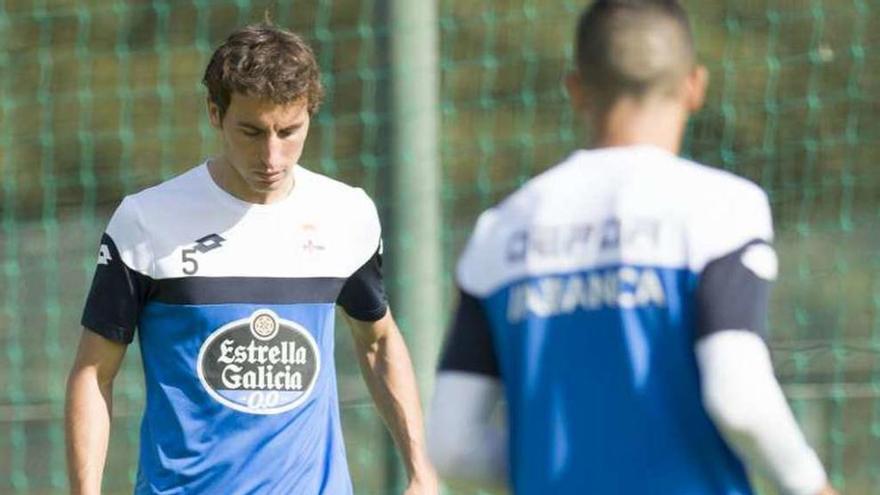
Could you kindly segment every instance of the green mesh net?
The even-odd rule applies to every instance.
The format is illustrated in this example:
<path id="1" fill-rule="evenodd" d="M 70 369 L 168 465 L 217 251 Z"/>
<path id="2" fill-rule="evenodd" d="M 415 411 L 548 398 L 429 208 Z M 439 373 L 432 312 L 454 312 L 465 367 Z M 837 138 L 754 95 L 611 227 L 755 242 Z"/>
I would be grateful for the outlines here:
<path id="1" fill-rule="evenodd" d="M 337 1 L 181 0 L 0 0 L 0 371 L 0 493 L 65 493 L 63 414 L 64 381 L 75 351 L 81 309 L 94 267 L 96 242 L 120 197 L 186 170 L 218 149 L 204 112 L 201 72 L 213 48 L 235 27 L 262 19 L 267 8 L 276 23 L 299 31 L 314 44 L 324 76 L 327 99 L 312 126 L 303 165 L 368 189 L 387 218 L 397 207 L 386 184 L 392 157 L 390 2 L 386 0 Z M 700 54 L 713 79 L 707 107 L 693 119 L 686 135 L 687 156 L 748 176 L 771 194 L 782 266 L 772 308 L 770 341 L 780 379 L 797 415 L 836 483 L 846 493 L 872 493 L 880 483 L 880 188 L 880 69 L 880 4 L 875 0 L 766 0 L 702 2 L 687 0 Z M 443 207 L 443 267 L 449 273 L 478 212 L 578 146 L 583 132 L 569 109 L 560 81 L 571 60 L 570 35 L 583 1 L 493 0 L 441 0 L 437 2 L 439 29 L 441 199 Z M 399 493 L 401 469 L 356 370 L 347 329 L 338 329 L 339 384 L 347 449 L 357 494 Z M 130 493 L 136 467 L 143 385 L 137 346 L 132 346 L 115 387 L 114 422 L 105 480 L 106 493 Z M 451 303 L 451 280 L 443 279 L 446 304 Z"/>

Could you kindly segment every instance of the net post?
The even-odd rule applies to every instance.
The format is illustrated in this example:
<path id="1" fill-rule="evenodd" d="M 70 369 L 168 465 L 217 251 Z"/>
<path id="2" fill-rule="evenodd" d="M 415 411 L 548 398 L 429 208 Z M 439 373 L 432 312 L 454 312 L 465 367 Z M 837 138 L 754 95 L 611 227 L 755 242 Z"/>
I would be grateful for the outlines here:
<path id="1" fill-rule="evenodd" d="M 405 336 L 412 357 L 423 405 L 427 402 L 433 382 L 433 374 L 443 327 L 441 268 L 442 264 L 440 182 L 438 151 L 438 119 L 439 97 L 438 64 L 438 24 L 436 0 L 388 0 L 387 12 L 390 22 L 391 127 L 392 163 L 390 170 L 390 260 L 392 269 L 391 302 L 398 322 Z M 400 487 L 403 478 L 398 467 L 390 471 L 392 486 Z M 392 453 L 388 464 L 398 464 Z"/>
<path id="2" fill-rule="evenodd" d="M 402 328 L 407 336 L 422 394 L 429 392 L 444 318 L 442 313 L 441 262 L 442 258 L 440 186 L 438 150 L 438 33 L 435 1 L 391 0 L 392 37 L 391 43 L 393 162 L 392 167 L 391 236 L 396 282 L 392 287 L 393 305 Z"/>

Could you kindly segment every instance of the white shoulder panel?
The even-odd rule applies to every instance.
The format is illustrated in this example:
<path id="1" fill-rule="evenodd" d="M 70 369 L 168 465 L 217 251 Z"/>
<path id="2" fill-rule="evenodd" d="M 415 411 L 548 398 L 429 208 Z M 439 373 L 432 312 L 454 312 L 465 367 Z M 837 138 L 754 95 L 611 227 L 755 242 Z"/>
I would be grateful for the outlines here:
<path id="1" fill-rule="evenodd" d="M 653 147 L 630 147 L 576 152 L 563 162 L 533 179 L 500 204 L 482 214 L 458 265 L 457 276 L 462 288 L 478 296 L 484 296 L 505 285 L 527 277 L 564 273 L 623 264 L 700 271 L 707 261 L 724 254 L 755 238 L 768 238 L 772 235 L 766 198 L 758 187 L 733 175 L 693 163 Z"/>
<path id="2" fill-rule="evenodd" d="M 129 196 L 126 200 L 136 206 L 137 215 L 143 241 L 150 249 L 152 261 L 148 275 L 154 278 L 165 278 L 169 275 L 163 271 L 160 260 L 167 258 L 177 252 L 176 265 L 180 267 L 181 255 L 177 250 L 178 246 L 191 244 L 201 235 L 193 236 L 204 230 L 201 226 L 224 223 L 225 217 L 217 206 L 211 204 L 209 191 L 205 186 L 204 178 L 209 178 L 206 167 L 202 165 L 164 182 Z M 170 276 L 183 276 L 182 272 Z"/>
<path id="3" fill-rule="evenodd" d="M 136 197 L 128 196 L 123 199 L 111 218 L 106 230 L 107 235 L 112 239 L 122 259 L 123 263 L 131 269 L 147 276 L 152 276 L 152 270 L 153 258 L 151 248 L 147 239 L 144 235 L 143 227 L 138 209 Z"/>
<path id="4" fill-rule="evenodd" d="M 381 226 L 376 206 L 363 189 L 351 186 L 323 175 L 300 168 L 299 178 L 307 179 L 310 185 L 308 199 L 303 198 L 312 208 L 323 211 L 322 222 L 332 226 L 341 231 L 345 238 L 346 253 L 344 257 L 346 276 L 354 272 L 370 259 L 380 246 L 381 238 Z"/>
<path id="5" fill-rule="evenodd" d="M 702 187 L 696 197 L 698 203 L 688 220 L 689 266 L 693 272 L 698 273 L 710 262 L 734 251 L 751 241 L 758 239 L 772 243 L 773 237 L 772 219 L 767 195 L 756 185 L 744 179 L 722 171 L 702 167 L 705 177 Z"/>
<path id="6" fill-rule="evenodd" d="M 182 175 L 133 196 L 137 203 L 144 235 L 155 258 L 153 278 L 172 278 L 188 276 L 231 277 L 349 277 L 379 248 L 380 228 L 375 206 L 363 191 L 296 166 L 295 186 L 290 196 L 279 202 L 268 205 L 253 205 L 232 197 L 214 183 L 206 166 L 202 165 Z"/>
<path id="7" fill-rule="evenodd" d="M 355 200 L 356 205 L 354 211 L 358 212 L 360 216 L 353 227 L 352 231 L 357 234 L 352 244 L 354 248 L 355 270 L 368 261 L 381 247 L 381 226 L 377 210 L 375 205 L 371 198 L 362 189 L 358 188 Z"/>

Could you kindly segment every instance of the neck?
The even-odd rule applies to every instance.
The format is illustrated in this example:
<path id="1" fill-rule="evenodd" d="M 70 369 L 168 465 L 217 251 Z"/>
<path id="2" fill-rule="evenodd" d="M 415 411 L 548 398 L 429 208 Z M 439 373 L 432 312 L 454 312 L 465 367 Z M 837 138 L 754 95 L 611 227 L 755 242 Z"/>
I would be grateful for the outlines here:
<path id="1" fill-rule="evenodd" d="M 637 101 L 633 99 L 623 99 L 618 101 L 605 111 L 599 113 L 589 120 L 592 124 L 595 132 L 591 147 L 596 148 L 641 145 L 652 145 L 675 154 L 679 153 L 688 114 L 677 101 L 668 100 Z"/>
<path id="2" fill-rule="evenodd" d="M 221 156 L 210 160 L 207 165 L 209 174 L 216 185 L 231 195 L 245 202 L 260 205 L 270 204 L 283 200 L 290 194 L 294 187 L 293 169 L 288 171 L 288 175 L 283 182 L 273 189 L 258 189 L 252 186 L 232 165 L 225 157 Z"/>

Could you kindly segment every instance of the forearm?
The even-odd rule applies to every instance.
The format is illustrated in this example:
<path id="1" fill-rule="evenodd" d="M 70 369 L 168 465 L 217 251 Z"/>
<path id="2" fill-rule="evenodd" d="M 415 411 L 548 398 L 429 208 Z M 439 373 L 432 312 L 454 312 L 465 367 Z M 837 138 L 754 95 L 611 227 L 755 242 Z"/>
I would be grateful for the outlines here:
<path id="1" fill-rule="evenodd" d="M 403 339 L 399 332 L 395 329 L 372 341 L 366 341 L 355 339 L 358 357 L 366 383 L 380 415 L 387 426 L 399 450 L 410 478 L 423 470 L 431 469 L 426 457 L 423 420 L 416 381 L 411 361 Z"/>
<path id="2" fill-rule="evenodd" d="M 507 433 L 502 421 L 493 421 L 501 395 L 501 384 L 497 378 L 473 373 L 453 371 L 441 371 L 437 377 L 433 402 L 431 407 L 428 424 L 428 450 L 437 471 L 446 481 L 471 491 L 475 488 L 500 488 L 505 486 L 507 481 Z"/>
<path id="3" fill-rule="evenodd" d="M 72 494 L 100 494 L 102 476 L 108 446 L 112 405 L 112 383 L 101 383 L 93 370 L 86 369 L 73 372 L 68 380 L 65 414 L 66 442 L 69 480 Z"/>
<path id="4" fill-rule="evenodd" d="M 758 336 L 746 331 L 724 331 L 706 338 L 698 344 L 697 351 L 703 382 L 703 396 L 707 410 L 724 437 L 749 465 L 762 471 L 779 484 L 785 494 L 796 495 L 816 495 L 828 481 L 819 459 L 804 438 L 788 406 L 773 373 L 768 350 Z"/>

